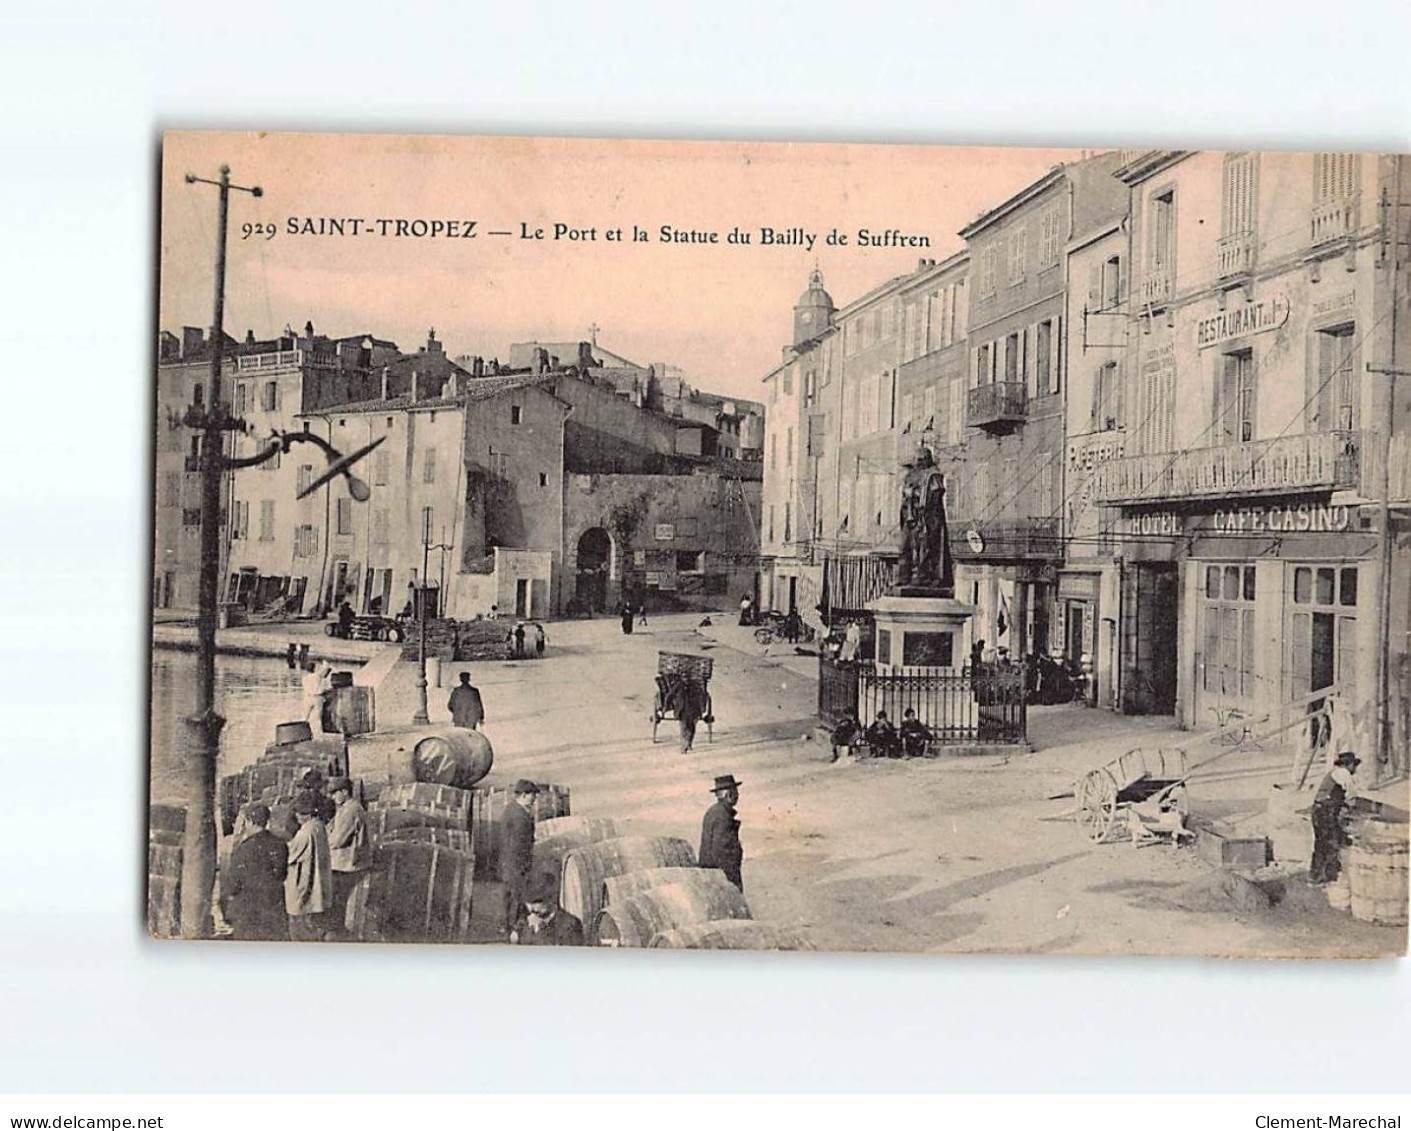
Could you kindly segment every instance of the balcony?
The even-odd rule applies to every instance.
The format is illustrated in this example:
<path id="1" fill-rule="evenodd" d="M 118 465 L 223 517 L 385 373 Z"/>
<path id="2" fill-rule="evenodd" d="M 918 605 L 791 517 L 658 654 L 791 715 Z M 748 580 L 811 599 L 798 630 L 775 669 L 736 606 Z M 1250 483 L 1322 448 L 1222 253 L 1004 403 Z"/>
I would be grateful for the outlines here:
<path id="1" fill-rule="evenodd" d="M 1311 243 L 1315 246 L 1352 236 L 1358 228 L 1358 199 L 1353 196 L 1316 203 L 1311 214 Z"/>
<path id="2" fill-rule="evenodd" d="M 1174 293 L 1174 274 L 1170 267 L 1150 267 L 1142 279 L 1140 289 L 1140 302 L 1144 305 L 1158 306 L 1170 301 Z"/>
<path id="3" fill-rule="evenodd" d="M 1216 251 L 1217 263 L 1217 277 L 1221 279 L 1248 273 L 1254 268 L 1256 242 L 1252 230 L 1222 237 L 1218 242 Z"/>
<path id="4" fill-rule="evenodd" d="M 1051 517 L 1030 517 L 1014 520 L 976 523 L 957 521 L 949 524 L 950 546 L 953 557 L 958 561 L 987 561 L 1034 558 L 1062 560 L 1063 552 L 1058 519 Z M 971 545 L 968 535 L 972 528 L 980 537 L 980 547 L 978 551 Z"/>
<path id="5" fill-rule="evenodd" d="M 1362 434 L 1353 432 L 1303 434 L 1187 451 L 1130 457 L 1096 467 L 1092 480 L 1093 497 L 1101 504 L 1111 505 L 1208 498 L 1252 496 L 1358 486 Z"/>
<path id="6" fill-rule="evenodd" d="M 183 468 L 186 473 L 195 473 L 200 471 L 201 467 L 199 454 L 193 454 L 189 453 L 184 456 L 183 463 Z"/>
<path id="7" fill-rule="evenodd" d="M 1027 392 L 1023 382 L 1004 381 L 980 385 L 968 390 L 966 424 L 972 427 L 1007 430 L 1024 421 L 1027 415 Z"/>

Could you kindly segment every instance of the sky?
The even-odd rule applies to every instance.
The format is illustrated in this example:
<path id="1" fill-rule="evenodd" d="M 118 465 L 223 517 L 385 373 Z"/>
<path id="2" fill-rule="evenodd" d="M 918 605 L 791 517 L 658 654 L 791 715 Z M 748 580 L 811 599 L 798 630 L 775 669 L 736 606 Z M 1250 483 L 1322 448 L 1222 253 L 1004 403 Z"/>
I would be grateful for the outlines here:
<path id="1" fill-rule="evenodd" d="M 433 327 L 449 354 L 506 358 L 510 341 L 587 339 L 596 324 L 598 344 L 637 362 L 678 364 L 695 387 L 755 400 L 792 336 L 792 309 L 816 264 L 839 308 L 924 258 L 942 259 L 963 248 L 957 230 L 1077 151 L 1068 150 L 817 144 L 585 140 L 425 136 L 179 132 L 164 137 L 161 210 L 160 328 L 211 325 L 217 202 L 213 186 L 184 183 L 187 172 L 214 180 L 225 163 L 235 184 L 262 187 L 262 197 L 231 193 L 225 330 L 237 338 L 274 336 L 287 325 L 337 337 L 369 332 L 414 352 Z M 858 247 L 859 229 L 927 238 L 929 246 Z M 719 243 L 663 241 L 662 225 L 684 232 L 715 232 Z M 765 226 L 796 240 L 795 228 L 816 236 L 815 245 L 761 242 Z M 344 220 L 343 235 L 326 234 L 330 217 Z M 752 237 L 748 245 L 727 241 L 735 227 Z M 646 243 L 632 240 L 633 227 L 646 231 Z M 834 228 L 848 245 L 826 242 Z"/>

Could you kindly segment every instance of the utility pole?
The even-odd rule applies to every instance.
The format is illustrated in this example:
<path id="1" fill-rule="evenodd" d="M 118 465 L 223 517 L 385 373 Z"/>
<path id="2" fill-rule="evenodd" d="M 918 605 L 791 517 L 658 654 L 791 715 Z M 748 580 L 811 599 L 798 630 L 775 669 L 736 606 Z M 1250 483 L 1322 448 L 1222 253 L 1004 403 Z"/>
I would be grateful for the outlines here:
<path id="1" fill-rule="evenodd" d="M 218 215 L 213 318 L 210 334 L 211 365 L 205 407 L 195 403 L 188 412 L 188 424 L 200 428 L 201 480 L 200 566 L 198 585 L 198 643 L 196 713 L 187 720 L 196 738 L 187 770 L 187 807 L 181 883 L 181 930 L 184 937 L 207 937 L 212 933 L 211 904 L 215 875 L 216 833 L 214 818 L 215 781 L 220 732 L 225 720 L 215 710 L 215 667 L 218 590 L 220 570 L 220 515 L 224 436 L 236 426 L 226 413 L 221 394 L 225 274 L 229 193 L 233 189 L 261 197 L 262 189 L 231 184 L 229 167 L 222 164 L 217 182 L 187 174 L 186 183 L 212 184 L 218 188 Z"/>
<path id="2" fill-rule="evenodd" d="M 413 725 L 429 725 L 428 682 L 426 672 L 426 602 L 427 590 L 426 579 L 429 559 L 430 539 L 430 509 L 423 509 L 422 533 L 423 563 L 419 581 L 420 589 L 417 600 L 419 637 L 417 686 L 418 692 L 418 707 L 411 720 Z"/>

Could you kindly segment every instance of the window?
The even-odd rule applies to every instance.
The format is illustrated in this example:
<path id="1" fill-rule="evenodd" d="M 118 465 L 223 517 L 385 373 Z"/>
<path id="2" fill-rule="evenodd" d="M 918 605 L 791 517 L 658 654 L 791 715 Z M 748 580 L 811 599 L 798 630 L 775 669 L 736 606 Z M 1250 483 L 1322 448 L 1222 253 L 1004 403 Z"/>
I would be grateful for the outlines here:
<path id="1" fill-rule="evenodd" d="M 903 360 L 909 361 L 915 358 L 921 351 L 917 338 L 918 321 L 917 316 L 917 305 L 914 301 L 906 304 L 904 316 L 903 343 Z"/>
<path id="2" fill-rule="evenodd" d="M 1008 382 L 1021 382 L 1025 379 L 1023 355 L 1023 343 L 1021 335 L 1017 332 L 1009 334 L 1005 343 L 1004 372 L 1004 379 Z"/>
<path id="3" fill-rule="evenodd" d="M 243 382 L 236 382 L 234 391 L 235 395 L 235 412 L 238 416 L 246 410 L 246 384 Z"/>
<path id="4" fill-rule="evenodd" d="M 787 500 L 784 504 L 784 514 L 783 537 L 784 542 L 788 543 L 792 541 L 792 515 L 791 502 Z"/>
<path id="5" fill-rule="evenodd" d="M 1310 398 L 1313 410 L 1312 430 L 1317 432 L 1348 431 L 1355 429 L 1358 416 L 1358 369 L 1354 357 L 1354 325 L 1350 324 L 1317 333 L 1317 384 Z"/>
<path id="6" fill-rule="evenodd" d="M 383 449 L 374 453 L 374 485 L 382 486 L 388 484 L 389 466 L 389 453 Z"/>
<path id="7" fill-rule="evenodd" d="M 1255 388 L 1252 350 L 1244 350 L 1221 355 L 1219 362 L 1221 367 L 1217 382 L 1214 411 L 1215 433 L 1218 443 L 1244 443 L 1254 440 Z"/>
<path id="8" fill-rule="evenodd" d="M 423 479 L 424 483 L 434 483 L 436 479 L 436 449 L 433 447 L 426 449 L 424 456 L 424 466 Z"/>
<path id="9" fill-rule="evenodd" d="M 1202 605 L 1204 652 L 1203 690 L 1226 699 L 1249 700 L 1255 695 L 1254 646 L 1254 627 L 1256 588 L 1256 568 L 1251 565 L 1206 565 Z"/>
<path id="10" fill-rule="evenodd" d="M 1357 154 L 1320 153 L 1315 156 L 1315 198 L 1318 203 L 1346 200 L 1357 193 Z"/>
<path id="11" fill-rule="evenodd" d="M 1121 256 L 1112 256 L 1106 260 L 1102 266 L 1101 273 L 1100 310 L 1111 313 L 1120 307 L 1121 269 Z"/>
<path id="12" fill-rule="evenodd" d="M 383 505 L 372 509 L 372 541 L 376 544 L 387 544 L 389 540 L 389 509 Z"/>
<path id="13" fill-rule="evenodd" d="M 260 529 L 259 540 L 265 542 L 274 540 L 275 514 L 275 500 L 262 500 L 260 508 Z"/>
<path id="14" fill-rule="evenodd" d="M 1034 509 L 1036 517 L 1043 518 L 1052 516 L 1055 509 L 1054 486 L 1055 459 L 1052 452 L 1041 452 L 1038 458 L 1038 469 L 1035 481 Z"/>
<path id="15" fill-rule="evenodd" d="M 314 557 L 317 552 L 317 529 L 313 525 L 303 524 L 296 528 L 294 555 L 298 557 Z"/>
<path id="16" fill-rule="evenodd" d="M 1056 265 L 1059 261 L 1062 243 L 1062 213 L 1059 206 L 1053 206 L 1041 216 L 1040 228 L 1039 271 Z"/>
<path id="17" fill-rule="evenodd" d="M 679 518 L 676 524 L 676 533 L 679 538 L 696 538 L 699 533 L 699 519 L 693 516 Z"/>
<path id="18" fill-rule="evenodd" d="M 947 442 L 952 445 L 961 443 L 964 435 L 966 390 L 963 381 L 957 379 L 951 383 L 950 389 L 947 437 Z"/>
<path id="19" fill-rule="evenodd" d="M 277 471 L 282 464 L 282 450 L 276 449 L 271 456 L 259 465 L 260 469 L 267 472 Z"/>
<path id="20" fill-rule="evenodd" d="M 1010 235 L 1009 244 L 1008 281 L 1010 285 L 1016 285 L 1024 281 L 1026 270 L 1027 240 L 1027 229 L 1021 229 Z"/>
<path id="21" fill-rule="evenodd" d="M 1346 702 L 1355 699 L 1357 655 L 1356 611 L 1358 591 L 1358 566 L 1293 566 L 1294 608 L 1291 615 L 1291 661 L 1294 697 L 1301 697 L 1335 684 Z"/>
<path id="22" fill-rule="evenodd" d="M 539 486 L 542 488 L 548 486 L 548 480 L 547 473 L 541 472 L 539 474 Z"/>
<path id="23" fill-rule="evenodd" d="M 1109 361 L 1098 367 L 1094 375 L 1093 393 L 1090 422 L 1091 430 L 1096 431 L 1111 430 L 1122 426 L 1122 388 L 1120 382 L 1117 361 Z"/>
<path id="24" fill-rule="evenodd" d="M 979 287 L 979 297 L 984 298 L 993 297 L 997 292 L 997 283 L 999 248 L 997 244 L 993 244 L 982 252 L 980 260 Z"/>
<path id="25" fill-rule="evenodd" d="M 885 340 L 892 338 L 895 332 L 895 308 L 889 303 L 881 309 L 881 324 L 880 339 Z"/>
<path id="26" fill-rule="evenodd" d="M 428 544 L 433 540 L 435 528 L 434 523 L 434 509 L 430 506 L 423 506 L 421 520 L 421 540 L 424 544 Z"/>
<path id="27" fill-rule="evenodd" d="M 816 393 L 816 371 L 810 370 L 805 373 L 804 390 L 805 404 L 811 404 L 815 397 Z"/>
<path id="28" fill-rule="evenodd" d="M 296 478 L 296 494 L 301 495 L 305 492 L 313 481 L 314 477 L 314 466 L 309 464 L 303 464 L 298 467 Z"/>
<path id="29" fill-rule="evenodd" d="M 1156 271 L 1170 272 L 1173 266 L 1175 226 L 1175 189 L 1169 189 L 1151 199 L 1151 230 L 1149 238 L 1149 266 Z"/>
<path id="30" fill-rule="evenodd" d="M 1053 324 L 1051 320 L 1043 320 L 1036 325 L 1035 370 L 1036 392 L 1038 396 L 1045 396 L 1054 392 L 1051 369 L 1054 340 L 1053 335 Z"/>
<path id="31" fill-rule="evenodd" d="M 1256 203 L 1255 198 L 1256 185 L 1257 153 L 1226 153 L 1223 164 L 1222 211 L 1222 235 L 1229 237 L 1249 234 L 1255 230 Z"/>
<path id="32" fill-rule="evenodd" d="M 510 421 L 512 425 L 520 425 L 522 422 L 522 406 L 513 403 L 510 407 Z"/>
<path id="33" fill-rule="evenodd" d="M 777 433 L 770 435 L 769 454 L 769 469 L 772 471 L 777 469 Z"/>
<path id="34" fill-rule="evenodd" d="M 262 389 L 261 408 L 266 411 L 276 411 L 279 406 L 279 395 L 278 382 L 274 380 L 266 381 Z"/>
<path id="35" fill-rule="evenodd" d="M 775 541 L 775 504 L 770 504 L 768 508 L 767 539 L 771 543 Z"/>
<path id="36" fill-rule="evenodd" d="M 902 404 L 903 428 L 909 428 L 915 420 L 915 397 L 913 393 L 906 393 L 903 398 Z"/>
<path id="37" fill-rule="evenodd" d="M 976 385 L 988 384 L 992 380 L 991 373 L 991 346 L 988 342 L 978 347 L 976 353 Z"/>
<path id="38" fill-rule="evenodd" d="M 937 411 L 937 393 L 936 386 L 932 385 L 926 388 L 923 394 L 923 407 L 922 412 L 923 418 L 921 422 L 922 428 L 931 427 L 934 431 L 935 423 L 934 419 Z"/>
<path id="39" fill-rule="evenodd" d="M 336 499 L 336 533 L 340 535 L 348 535 L 352 533 L 352 500 L 346 497 Z"/>
<path id="40" fill-rule="evenodd" d="M 792 395 L 793 389 L 793 373 L 791 368 L 785 370 L 782 376 L 782 391 L 785 396 Z"/>
<path id="41" fill-rule="evenodd" d="M 794 430 L 793 426 L 788 426 L 786 436 L 786 467 L 792 467 L 794 460 Z"/>
<path id="42" fill-rule="evenodd" d="M 704 554 L 694 551 L 676 551 L 675 556 L 675 567 L 677 573 L 699 573 L 704 571 Z"/>
<path id="43" fill-rule="evenodd" d="M 202 382 L 196 382 L 193 387 L 192 396 L 194 404 L 199 407 L 204 405 L 204 387 Z"/>

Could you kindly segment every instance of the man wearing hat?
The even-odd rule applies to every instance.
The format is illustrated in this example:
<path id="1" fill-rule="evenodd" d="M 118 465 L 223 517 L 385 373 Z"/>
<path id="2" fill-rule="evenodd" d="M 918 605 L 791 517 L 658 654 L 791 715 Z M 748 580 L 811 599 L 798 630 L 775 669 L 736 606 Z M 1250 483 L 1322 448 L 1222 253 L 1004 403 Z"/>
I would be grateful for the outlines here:
<path id="1" fill-rule="evenodd" d="M 1314 834 L 1314 846 L 1308 882 L 1316 885 L 1334 882 L 1340 874 L 1340 849 L 1350 843 L 1342 823 L 1347 810 L 1347 801 L 1358 793 L 1352 777 L 1361 761 L 1351 751 L 1343 751 L 1336 756 L 1333 767 L 1321 782 L 1314 799 L 1311 817 Z"/>
<path id="2" fill-rule="evenodd" d="M 348 900 L 362 873 L 371 867 L 372 847 L 368 832 L 366 813 L 362 804 L 354 798 L 352 782 L 347 776 L 339 776 L 330 780 L 328 788 L 336 809 L 328 830 L 333 899 L 331 928 L 336 932 L 345 932 Z"/>
<path id="3" fill-rule="evenodd" d="M 716 776 L 712 791 L 717 799 L 704 815 L 698 861 L 700 868 L 717 868 L 723 871 L 727 879 L 743 892 L 743 884 L 741 871 L 743 851 L 739 836 L 740 821 L 736 817 L 740 783 L 731 775 Z"/>
<path id="4" fill-rule="evenodd" d="M 584 935 L 581 920 L 559 907 L 559 880 L 552 872 L 540 872 L 534 877 L 534 881 L 526 896 L 526 914 L 515 926 L 511 937 L 520 945 L 547 946 L 584 946 Z"/>
<path id="5" fill-rule="evenodd" d="M 288 863 L 284 886 L 285 904 L 289 925 L 289 937 L 295 941 L 318 941 L 323 939 L 327 918 L 333 902 L 329 843 L 325 825 L 318 815 L 316 799 L 309 790 L 299 790 L 294 800 L 294 814 L 301 824 L 288 845 Z"/>
<path id="6" fill-rule="evenodd" d="M 534 806 L 539 787 L 531 781 L 521 779 L 514 784 L 510 802 L 506 805 L 501 827 L 500 856 L 500 877 L 506 888 L 506 923 L 511 933 L 510 941 L 516 941 L 514 930 L 525 911 L 525 900 L 530 884 L 535 833 Z"/>
<path id="7" fill-rule="evenodd" d="M 485 714 L 479 689 L 472 685 L 469 671 L 462 671 L 459 675 L 459 684 L 451 693 L 448 703 L 448 710 L 452 713 L 453 724 L 457 727 L 467 729 L 477 729 L 484 720 Z"/>
<path id="8" fill-rule="evenodd" d="M 248 807 L 245 814 L 249 827 L 253 829 L 234 849 L 221 879 L 221 912 L 233 928 L 236 940 L 275 940 L 288 938 L 283 885 L 287 870 L 288 851 L 285 843 L 267 829 L 272 812 L 264 803 L 254 803 Z"/>

